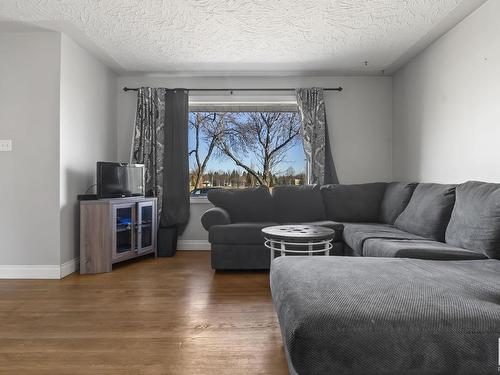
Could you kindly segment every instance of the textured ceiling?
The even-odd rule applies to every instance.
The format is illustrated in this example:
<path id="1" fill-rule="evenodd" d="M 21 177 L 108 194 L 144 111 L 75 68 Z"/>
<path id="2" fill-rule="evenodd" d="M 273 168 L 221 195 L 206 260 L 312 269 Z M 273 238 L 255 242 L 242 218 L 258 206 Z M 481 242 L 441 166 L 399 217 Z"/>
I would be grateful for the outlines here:
<path id="1" fill-rule="evenodd" d="M 13 21 L 19 21 L 65 32 L 96 53 L 116 69 L 131 72 L 283 72 L 367 73 L 389 68 L 411 48 L 428 35 L 450 16 L 461 19 L 483 1 L 477 0 L 225 0 L 0 0 L 0 16 Z"/>

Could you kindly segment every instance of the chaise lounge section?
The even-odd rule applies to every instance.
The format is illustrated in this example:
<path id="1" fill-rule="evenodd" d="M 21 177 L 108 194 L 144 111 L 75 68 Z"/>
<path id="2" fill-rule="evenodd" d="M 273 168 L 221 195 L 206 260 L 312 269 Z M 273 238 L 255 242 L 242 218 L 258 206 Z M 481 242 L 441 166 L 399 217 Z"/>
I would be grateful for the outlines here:
<path id="1" fill-rule="evenodd" d="M 362 257 L 278 257 L 273 262 L 270 275 L 271 290 L 281 329 L 290 374 L 312 375 L 321 374 L 496 374 L 498 365 L 498 342 L 500 335 L 500 261 L 494 259 L 451 261 Z"/>

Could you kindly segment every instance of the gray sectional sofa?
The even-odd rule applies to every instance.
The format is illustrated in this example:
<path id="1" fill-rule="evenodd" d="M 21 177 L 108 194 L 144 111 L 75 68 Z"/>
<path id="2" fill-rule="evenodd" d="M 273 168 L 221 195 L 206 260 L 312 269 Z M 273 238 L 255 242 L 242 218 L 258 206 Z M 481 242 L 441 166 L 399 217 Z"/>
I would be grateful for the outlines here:
<path id="1" fill-rule="evenodd" d="M 272 195 L 266 187 L 238 190 L 224 189 L 209 191 L 208 198 L 215 206 L 202 216 L 202 223 L 209 232 L 212 253 L 212 267 L 217 270 L 266 269 L 270 266 L 269 251 L 264 247 L 261 229 L 267 226 L 285 223 L 304 223 L 320 225 L 336 229 L 337 236 L 333 255 L 367 256 L 374 257 L 396 257 L 441 260 L 469 260 L 494 258 L 500 246 L 500 238 L 487 246 L 484 241 L 500 232 L 500 220 L 485 220 L 480 213 L 499 204 L 498 185 L 472 181 L 458 185 L 448 185 L 425 183 L 373 183 L 353 185 L 331 185 L 285 186 L 273 188 Z"/>
<path id="2" fill-rule="evenodd" d="M 262 245 L 260 228 L 277 223 L 299 222 L 315 223 L 337 229 L 336 254 L 349 256 L 293 256 L 279 257 L 272 262 L 270 276 L 271 290 L 280 325 L 290 374 L 498 374 L 498 350 L 500 332 L 500 185 L 471 181 L 459 185 L 384 183 L 274 188 L 272 195 L 265 188 L 243 191 L 218 191 L 208 197 L 216 207 L 205 214 L 202 220 L 209 233 L 212 246 L 212 266 L 216 269 L 266 268 L 269 264 L 269 254 Z"/>

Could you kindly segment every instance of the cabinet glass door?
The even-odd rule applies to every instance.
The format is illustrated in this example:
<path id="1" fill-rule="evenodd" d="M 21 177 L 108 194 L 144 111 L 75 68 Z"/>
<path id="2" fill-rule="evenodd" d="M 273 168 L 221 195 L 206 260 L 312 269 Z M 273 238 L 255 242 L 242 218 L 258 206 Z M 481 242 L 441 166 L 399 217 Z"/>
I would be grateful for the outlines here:
<path id="1" fill-rule="evenodd" d="M 138 252 L 145 252 L 153 249 L 154 241 L 155 219 L 153 212 L 153 202 L 140 202 L 138 205 L 138 218 L 137 223 L 138 231 Z"/>
<path id="2" fill-rule="evenodd" d="M 134 205 L 116 205 L 114 208 L 114 219 L 115 233 L 113 257 L 115 259 L 126 257 L 133 252 L 135 247 L 134 244 Z"/>

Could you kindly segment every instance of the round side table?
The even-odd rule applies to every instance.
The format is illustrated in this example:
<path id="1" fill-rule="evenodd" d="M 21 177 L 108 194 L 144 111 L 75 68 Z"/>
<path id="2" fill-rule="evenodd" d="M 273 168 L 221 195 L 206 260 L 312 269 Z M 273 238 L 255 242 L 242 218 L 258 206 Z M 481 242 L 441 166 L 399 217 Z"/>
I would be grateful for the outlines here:
<path id="1" fill-rule="evenodd" d="M 319 226 L 309 225 L 281 225 L 277 226 L 264 227 L 261 231 L 265 240 L 265 246 L 270 250 L 271 261 L 274 259 L 276 250 L 280 252 L 280 255 L 284 256 L 288 253 L 292 253 L 307 254 L 311 257 L 315 253 L 321 253 L 328 255 L 333 246 L 332 243 L 335 233 L 333 229 Z"/>

